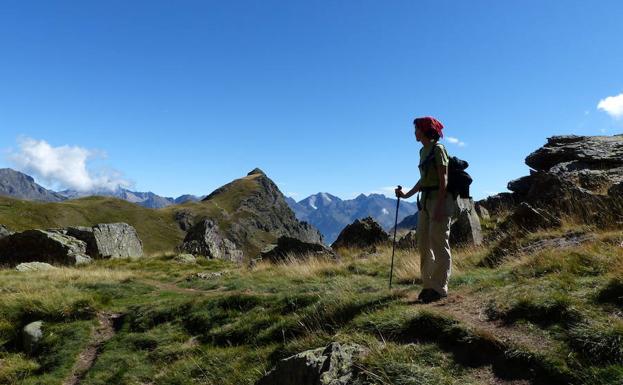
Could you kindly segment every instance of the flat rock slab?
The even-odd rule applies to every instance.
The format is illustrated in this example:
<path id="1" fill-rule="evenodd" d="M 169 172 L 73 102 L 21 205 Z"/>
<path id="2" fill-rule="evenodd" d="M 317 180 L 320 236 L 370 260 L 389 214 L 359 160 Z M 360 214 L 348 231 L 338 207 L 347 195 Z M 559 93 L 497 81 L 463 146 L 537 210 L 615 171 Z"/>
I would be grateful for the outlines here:
<path id="1" fill-rule="evenodd" d="M 24 272 L 43 271 L 53 270 L 57 269 L 56 267 L 48 263 L 40 262 L 30 262 L 26 263 L 21 263 L 17 265 L 15 269 L 20 272 Z"/>

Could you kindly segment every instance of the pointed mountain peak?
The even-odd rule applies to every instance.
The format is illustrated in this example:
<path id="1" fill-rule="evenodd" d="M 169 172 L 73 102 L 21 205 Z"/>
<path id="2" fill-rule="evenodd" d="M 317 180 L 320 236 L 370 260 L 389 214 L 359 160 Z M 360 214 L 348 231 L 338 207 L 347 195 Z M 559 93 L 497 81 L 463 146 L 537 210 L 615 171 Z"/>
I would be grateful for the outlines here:
<path id="1" fill-rule="evenodd" d="M 247 174 L 248 176 L 255 175 L 262 175 L 266 176 L 266 174 L 259 168 L 255 168 Z"/>

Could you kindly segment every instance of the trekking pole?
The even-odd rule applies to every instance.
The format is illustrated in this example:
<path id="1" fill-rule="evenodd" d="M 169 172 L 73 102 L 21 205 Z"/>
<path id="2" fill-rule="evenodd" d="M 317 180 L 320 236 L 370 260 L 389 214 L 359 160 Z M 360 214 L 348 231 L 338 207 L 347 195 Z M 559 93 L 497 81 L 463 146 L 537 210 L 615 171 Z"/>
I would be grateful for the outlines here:
<path id="1" fill-rule="evenodd" d="M 396 238 L 397 227 L 398 213 L 400 201 L 400 197 L 397 197 L 397 201 L 395 219 L 394 234 L 392 248 L 391 267 L 390 269 L 389 286 L 390 291 L 392 286 L 393 271 L 394 261 L 394 257 Z M 399 185 L 397 189 L 402 190 L 402 186 Z"/>

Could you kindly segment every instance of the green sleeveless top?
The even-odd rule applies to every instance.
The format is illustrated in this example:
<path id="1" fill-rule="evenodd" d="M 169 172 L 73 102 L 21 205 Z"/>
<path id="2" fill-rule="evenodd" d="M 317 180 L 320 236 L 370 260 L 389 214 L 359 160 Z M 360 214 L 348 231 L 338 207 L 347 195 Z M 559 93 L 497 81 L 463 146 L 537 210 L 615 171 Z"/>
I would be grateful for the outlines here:
<path id="1" fill-rule="evenodd" d="M 421 187 L 439 187 L 439 176 L 437 170 L 438 165 L 448 166 L 449 162 L 449 157 L 447 151 L 443 145 L 439 143 L 434 143 L 429 146 L 425 146 L 420 149 L 420 160 L 419 164 L 420 176 L 420 183 Z M 432 158 L 426 165 L 422 165 L 429 155 L 431 151 L 435 151 L 434 155 L 435 159 L 433 162 Z"/>

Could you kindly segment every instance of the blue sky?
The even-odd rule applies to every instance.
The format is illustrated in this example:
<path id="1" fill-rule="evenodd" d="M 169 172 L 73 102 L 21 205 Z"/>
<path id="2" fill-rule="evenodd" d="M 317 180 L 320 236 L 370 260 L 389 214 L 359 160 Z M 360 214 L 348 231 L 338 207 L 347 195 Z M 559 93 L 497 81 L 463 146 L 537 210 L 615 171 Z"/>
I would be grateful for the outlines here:
<path id="1" fill-rule="evenodd" d="M 173 196 L 185 193 L 205 194 L 256 167 L 262 168 L 286 193 L 299 199 L 322 190 L 346 198 L 400 184 L 411 187 L 416 181 L 419 144 L 415 141 L 411 122 L 415 116 L 434 115 L 446 125 L 445 133 L 462 143 L 446 143 L 450 153 L 469 161 L 475 199 L 504 190 L 509 180 L 529 173 L 523 158 L 546 142 L 546 137 L 559 134 L 608 135 L 623 133 L 622 113 L 623 93 L 623 2 L 619 1 L 225 1 L 149 1 L 90 2 L 6 1 L 0 5 L 0 166 L 27 170 L 48 187 L 99 186 L 130 182 L 132 189 Z"/>

